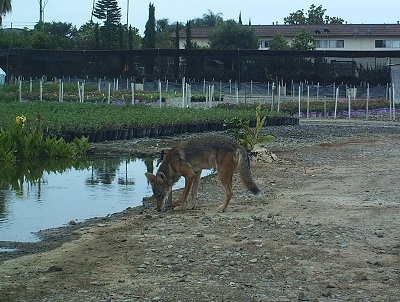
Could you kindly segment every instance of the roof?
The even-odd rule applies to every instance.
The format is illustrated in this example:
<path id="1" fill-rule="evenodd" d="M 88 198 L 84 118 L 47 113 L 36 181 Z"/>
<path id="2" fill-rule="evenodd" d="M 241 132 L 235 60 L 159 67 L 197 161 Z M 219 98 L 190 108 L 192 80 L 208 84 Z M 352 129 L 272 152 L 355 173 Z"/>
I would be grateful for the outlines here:
<path id="1" fill-rule="evenodd" d="M 321 35 L 338 36 L 344 37 L 345 36 L 400 36 L 400 24 L 323 24 L 319 25 L 251 25 L 255 30 L 260 38 L 265 37 L 273 37 L 275 34 L 280 33 L 286 37 L 293 37 L 303 29 L 309 32 L 312 36 L 317 37 Z M 192 27 L 192 38 L 208 38 L 214 27 L 202 26 L 204 27 Z M 180 35 L 181 38 L 186 38 L 186 30 L 181 30 Z"/>
<path id="2" fill-rule="evenodd" d="M 5 71 L 1 68 L 0 69 L 0 75 L 6 76 L 4 75 L 6 75 Z"/>

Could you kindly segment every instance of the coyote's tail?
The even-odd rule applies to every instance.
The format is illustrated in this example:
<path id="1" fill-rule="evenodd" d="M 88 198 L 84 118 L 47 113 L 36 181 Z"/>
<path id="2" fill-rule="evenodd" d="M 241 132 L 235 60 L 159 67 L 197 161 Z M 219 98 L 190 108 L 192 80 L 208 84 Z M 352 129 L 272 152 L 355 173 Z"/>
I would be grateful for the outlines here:
<path id="1" fill-rule="evenodd" d="M 258 196 L 262 194 L 260 190 L 256 184 L 255 183 L 252 177 L 250 167 L 250 161 L 249 156 L 245 149 L 240 147 L 239 151 L 240 153 L 239 158 L 238 171 L 240 174 L 241 179 L 246 188 L 254 194 Z"/>

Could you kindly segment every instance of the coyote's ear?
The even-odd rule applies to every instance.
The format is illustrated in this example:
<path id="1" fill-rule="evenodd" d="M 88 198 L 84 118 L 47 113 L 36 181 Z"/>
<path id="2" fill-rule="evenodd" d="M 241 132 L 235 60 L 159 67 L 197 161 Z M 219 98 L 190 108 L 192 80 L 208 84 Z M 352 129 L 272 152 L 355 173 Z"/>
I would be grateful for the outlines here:
<path id="1" fill-rule="evenodd" d="M 164 155 L 165 156 L 170 152 L 171 148 L 166 148 L 168 149 L 163 149 L 161 152 L 161 157 L 163 160 Z"/>
<path id="2" fill-rule="evenodd" d="M 150 183 L 152 184 L 157 180 L 157 176 L 151 173 L 145 173 L 145 175 Z"/>
<path id="3" fill-rule="evenodd" d="M 157 161 L 156 167 L 157 165 L 157 168 L 162 161 L 163 161 L 164 157 L 168 154 L 171 149 L 170 147 L 169 149 L 165 149 L 161 150 L 160 157 Z"/>
<path id="4" fill-rule="evenodd" d="M 163 172 L 157 172 L 156 176 L 159 182 L 163 182 L 165 181 L 167 177 L 166 176 Z"/>

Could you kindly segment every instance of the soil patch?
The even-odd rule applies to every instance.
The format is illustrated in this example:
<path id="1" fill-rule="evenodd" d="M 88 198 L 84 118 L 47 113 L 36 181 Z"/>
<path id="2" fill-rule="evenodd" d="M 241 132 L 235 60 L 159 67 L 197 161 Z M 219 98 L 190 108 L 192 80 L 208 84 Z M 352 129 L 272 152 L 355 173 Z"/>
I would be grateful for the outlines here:
<path id="1" fill-rule="evenodd" d="M 15 253 L 2 253 L 0 284 L 0 301 L 285 301 L 397 301 L 400 291 L 400 192 L 398 173 L 400 169 L 400 130 L 398 124 L 373 122 L 315 121 L 292 127 L 278 127 L 266 130 L 277 139 L 268 145 L 279 160 L 271 162 L 251 161 L 254 180 L 263 191 L 263 197 L 257 198 L 248 193 L 241 184 L 238 175 L 234 179 L 234 197 L 225 213 L 218 213 L 217 208 L 223 200 L 224 193 L 217 176 L 211 175 L 201 181 L 198 210 L 156 212 L 150 198 L 144 206 L 72 226 L 43 232 L 43 242 L 36 243 L 36 247 Z M 131 154 L 150 149 L 149 156 L 183 138 L 182 137 L 110 143 L 94 146 L 93 152 L 97 154 Z M 173 197 L 179 199 L 179 192 Z"/>

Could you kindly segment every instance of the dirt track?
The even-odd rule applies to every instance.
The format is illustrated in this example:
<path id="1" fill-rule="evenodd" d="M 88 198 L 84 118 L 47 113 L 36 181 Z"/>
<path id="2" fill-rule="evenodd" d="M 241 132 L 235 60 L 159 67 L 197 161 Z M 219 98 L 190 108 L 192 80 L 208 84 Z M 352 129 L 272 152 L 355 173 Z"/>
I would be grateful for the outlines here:
<path id="1" fill-rule="evenodd" d="M 193 211 L 156 213 L 151 206 L 137 210 L 128 210 L 117 218 L 92 223 L 74 231 L 77 239 L 63 244 L 60 248 L 4 261 L 0 266 L 0 301 L 398 301 L 400 293 L 400 189 L 399 182 L 400 130 L 398 124 L 378 124 L 379 129 L 372 133 L 364 123 L 346 124 L 342 127 L 350 127 L 314 143 L 289 129 L 290 144 L 280 144 L 280 139 L 271 148 L 280 160 L 273 162 L 251 163 L 255 181 L 264 192 L 264 197 L 258 199 L 247 193 L 239 182 L 239 177 L 235 178 L 234 197 L 226 212 L 222 214 L 215 211 L 223 198 L 222 188 L 214 175 L 202 181 L 198 210 Z M 325 128 L 315 125 L 317 131 Z"/>

